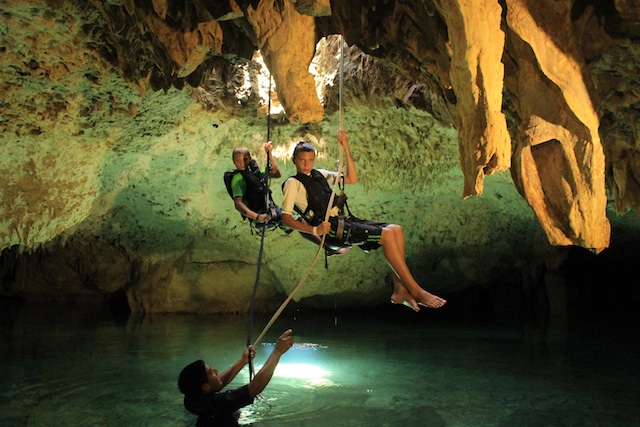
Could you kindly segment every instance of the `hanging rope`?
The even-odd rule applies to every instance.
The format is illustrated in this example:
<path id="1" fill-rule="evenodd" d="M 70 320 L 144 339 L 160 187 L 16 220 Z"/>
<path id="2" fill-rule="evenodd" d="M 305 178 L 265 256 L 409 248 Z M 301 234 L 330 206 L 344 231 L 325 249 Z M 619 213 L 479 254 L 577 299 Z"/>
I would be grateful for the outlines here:
<path id="1" fill-rule="evenodd" d="M 340 56 L 339 71 L 340 75 L 339 96 L 339 126 L 340 130 L 343 130 L 343 83 L 344 71 L 343 66 L 344 68 L 344 44 L 342 36 L 340 36 Z"/>
<path id="2" fill-rule="evenodd" d="M 270 74 L 269 76 L 268 99 L 268 103 L 267 122 L 267 141 L 271 141 L 271 123 L 270 119 L 271 103 L 271 89 L 272 79 Z"/>
<path id="3" fill-rule="evenodd" d="M 264 248 L 264 240 L 267 226 L 266 222 L 258 226 L 261 230 L 261 240 L 259 253 L 257 261 L 257 267 L 256 276 L 253 288 L 252 296 L 250 304 L 248 329 L 247 338 L 247 347 L 251 345 L 253 333 L 255 303 L 261 270 L 262 259 Z M 265 205 L 268 209 L 270 214 L 273 214 L 270 209 L 271 199 L 269 195 L 270 193 L 270 172 L 271 168 L 270 159 L 270 152 L 267 152 L 267 159 L 265 171 L 266 181 Z M 267 123 L 267 141 L 271 141 L 271 124 L 270 120 L 271 100 L 271 76 L 269 76 L 268 104 Z M 252 359 L 249 357 L 249 379 L 252 380 L 254 376 L 254 368 Z"/>
<path id="4" fill-rule="evenodd" d="M 269 196 L 269 184 L 271 184 L 271 165 L 270 156 L 271 152 L 267 150 L 267 165 L 265 168 L 265 172 L 267 176 L 267 192 L 264 197 L 265 197 L 265 206 L 269 206 L 271 199 Z M 267 142 L 271 142 L 271 73 L 269 73 L 269 99 L 267 105 Z"/>
<path id="5" fill-rule="evenodd" d="M 266 224 L 262 224 L 260 228 L 261 228 L 261 241 L 259 253 L 257 263 L 257 270 L 252 295 L 250 306 L 249 315 L 249 321 L 247 341 L 247 347 L 251 345 L 251 343 L 253 332 L 253 324 L 255 303 L 258 285 L 259 284 L 261 268 L 264 243 L 265 232 L 266 228 Z M 252 359 L 249 356 L 249 378 L 251 382 L 254 376 L 254 368 Z"/>
<path id="6" fill-rule="evenodd" d="M 287 298 L 272 317 L 254 343 L 254 347 L 258 344 L 292 299 L 301 287 L 313 269 L 323 249 L 326 237 L 326 234 L 324 234 L 312 263 L 297 285 Z M 336 179 L 332 188 L 332 193 L 329 200 L 325 216 L 325 223 L 329 219 L 331 209 L 342 171 L 344 167 L 344 152 L 342 145 L 340 145 L 339 154 L 340 161 L 336 175 Z M 339 67 L 340 77 L 339 102 L 340 130 L 343 130 L 343 64 L 344 58 L 343 39 L 340 35 L 340 63 Z"/>

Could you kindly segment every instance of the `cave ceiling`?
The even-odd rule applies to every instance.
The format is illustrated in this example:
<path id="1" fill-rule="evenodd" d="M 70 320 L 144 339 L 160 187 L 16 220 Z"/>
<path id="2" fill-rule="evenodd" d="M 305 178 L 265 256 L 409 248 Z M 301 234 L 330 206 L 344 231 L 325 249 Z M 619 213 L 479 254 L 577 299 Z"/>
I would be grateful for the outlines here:
<path id="1" fill-rule="evenodd" d="M 640 159 L 637 142 L 639 53 L 638 46 L 640 7 L 635 1 L 525 0 L 341 0 L 278 0 L 230 1 L 184 0 L 47 0 L 48 8 L 75 8 L 84 36 L 83 43 L 117 68 L 120 74 L 144 93 L 200 85 L 210 69 L 251 58 L 259 50 L 278 88 L 278 96 L 290 122 L 311 123 L 322 120 L 324 113 L 309 67 L 321 38 L 341 33 L 347 45 L 391 66 L 397 77 L 421 84 L 430 98 L 425 107 L 436 119 L 457 128 L 460 164 L 464 177 L 463 198 L 482 194 L 485 176 L 509 169 L 517 189 L 533 210 L 552 245 L 578 245 L 598 252 L 609 246 L 610 226 L 605 211 L 610 200 L 619 212 L 637 207 L 640 200 Z M 39 65 L 26 62 L 32 73 Z M 10 24 L 9 13 L 3 17 Z"/>

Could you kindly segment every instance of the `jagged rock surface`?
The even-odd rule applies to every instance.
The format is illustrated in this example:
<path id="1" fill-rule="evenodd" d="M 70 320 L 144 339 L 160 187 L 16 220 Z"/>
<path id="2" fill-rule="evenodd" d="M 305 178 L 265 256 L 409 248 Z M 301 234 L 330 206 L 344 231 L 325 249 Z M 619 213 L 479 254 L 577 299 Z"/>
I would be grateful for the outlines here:
<path id="1" fill-rule="evenodd" d="M 4 265 L 3 294 L 16 295 L 41 294 L 52 277 L 60 277 L 59 288 L 78 295 L 113 294 L 124 290 L 134 311 L 191 311 L 203 294 L 229 311 L 240 310 L 246 289 L 224 303 L 227 293 L 204 286 L 214 277 L 250 277 L 254 261 L 244 258 L 242 245 L 223 255 L 218 245 L 243 234 L 222 232 L 238 218 L 206 208 L 211 193 L 188 187 L 206 172 L 218 176 L 226 167 L 227 152 L 236 142 L 232 118 L 240 104 L 250 112 L 255 99 L 230 97 L 239 69 L 259 48 L 275 82 L 287 122 L 303 122 L 302 128 L 281 132 L 285 140 L 312 134 L 320 143 L 338 103 L 334 87 L 320 103 L 310 69 L 319 38 L 341 33 L 349 46 L 346 96 L 354 109 L 358 101 L 389 96 L 400 107 L 425 109 L 445 127 L 450 123 L 457 131 L 458 165 L 463 198 L 486 193 L 485 177 L 510 168 L 515 187 L 529 204 L 552 245 L 578 245 L 598 252 L 609 246 L 610 228 L 606 210 L 608 189 L 619 212 L 637 207 L 640 196 L 640 148 L 636 139 L 638 51 L 635 25 L 640 18 L 632 2 L 488 0 L 380 1 L 141 1 L 59 0 L 20 2 L 0 0 L 2 71 L 2 150 L 0 182 L 1 213 L 0 236 Z M 373 178 L 363 184 L 365 195 L 371 187 L 398 194 L 405 188 L 423 187 L 431 192 L 452 175 L 449 143 L 423 115 L 408 114 L 386 135 L 389 114 L 373 111 L 370 119 L 349 124 L 361 170 Z M 408 238 L 417 259 L 437 258 L 434 275 L 471 276 L 460 285 L 485 282 L 492 274 L 470 268 L 464 255 L 448 256 L 424 250 L 425 240 L 440 248 L 463 245 L 461 236 L 451 237 L 446 227 L 434 231 L 431 224 L 449 220 L 445 215 L 432 222 L 424 215 L 397 219 L 416 232 Z M 442 209 L 460 209 L 458 223 L 488 235 L 476 242 L 478 248 L 492 241 L 495 254 L 510 253 L 518 238 L 508 237 L 504 248 L 485 226 L 495 217 L 469 213 L 468 206 L 449 201 Z M 275 305 L 278 292 L 288 292 L 297 279 L 288 264 L 273 256 L 267 276 L 270 286 L 262 298 Z M 362 291 L 356 283 L 346 291 L 313 280 L 307 295 Z M 385 269 L 364 260 L 351 270 L 371 279 L 385 273 Z M 224 113 L 220 116 L 202 114 L 189 95 Z M 224 132 L 213 134 L 195 119 L 213 120 Z M 418 212 L 441 202 L 414 196 L 423 206 L 414 206 Z M 505 190 L 489 190 L 490 204 L 505 198 Z M 364 212 L 375 218 L 387 214 L 368 207 Z M 244 134 L 257 150 L 260 138 Z M 64 262 L 51 254 L 69 250 Z M 484 267 L 502 270 L 495 258 Z M 162 186 L 153 180 L 164 174 L 170 175 Z M 390 179 L 379 163 L 396 172 Z M 285 251 L 291 242 L 274 245 Z M 138 90 L 123 85 L 122 76 Z M 373 292 L 368 298 L 374 301 L 382 294 Z M 555 257 L 542 250 L 542 259 Z"/>
<path id="2" fill-rule="evenodd" d="M 318 122 L 324 117 L 323 105 L 317 99 L 313 78 L 308 71 L 319 37 L 334 33 L 344 34 L 346 42 L 395 65 L 397 72 L 426 85 L 435 100 L 431 107 L 435 115 L 454 124 L 458 131 L 461 168 L 465 177 L 463 197 L 482 194 L 484 176 L 511 168 L 518 189 L 535 211 L 552 244 L 584 246 L 598 252 L 609 245 L 609 225 L 607 221 L 603 148 L 599 137 L 598 96 L 584 53 L 585 24 L 633 17 L 631 4 L 617 1 L 615 10 L 585 4 L 579 12 L 580 2 L 474 1 L 394 2 L 368 1 L 300 2 L 265 0 L 254 2 L 188 2 L 155 1 L 150 4 L 127 2 L 122 6 L 94 1 L 85 7 L 101 10 L 104 47 L 112 51 L 123 74 L 143 87 L 163 88 L 184 83 L 199 85 L 209 56 L 235 54 L 246 57 L 250 46 L 260 49 L 277 85 L 280 100 L 291 121 Z M 632 167 L 610 164 L 613 189 L 620 209 L 636 203 Z M 601 55 L 610 44 L 625 44 L 624 34 L 610 34 L 600 25 L 607 40 L 601 44 Z M 511 141 L 503 108 L 503 89 L 510 95 L 505 107 L 511 114 Z M 139 55 L 140 50 L 153 50 L 155 56 Z M 567 173 L 555 173 L 559 166 Z M 507 69 L 500 60 L 504 55 Z M 630 165 L 626 158 L 619 163 Z"/>

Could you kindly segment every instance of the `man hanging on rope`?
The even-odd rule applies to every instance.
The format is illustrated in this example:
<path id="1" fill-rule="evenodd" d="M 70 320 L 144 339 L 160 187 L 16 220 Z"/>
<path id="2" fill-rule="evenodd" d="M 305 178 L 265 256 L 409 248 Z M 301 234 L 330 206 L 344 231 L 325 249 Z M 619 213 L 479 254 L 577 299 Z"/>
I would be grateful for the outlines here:
<path id="1" fill-rule="evenodd" d="M 313 169 L 316 153 L 311 143 L 301 142 L 294 148 L 293 161 L 297 170 L 297 176 L 288 178 L 283 187 L 284 197 L 282 207 L 282 221 L 285 226 L 313 235 L 321 236 L 328 233 L 327 240 L 338 244 L 358 246 L 365 250 L 372 250 L 382 245 L 384 254 L 391 267 L 394 286 L 391 302 L 396 304 L 401 303 L 416 311 L 420 310 L 419 305 L 431 308 L 439 308 L 447 304 L 445 300 L 422 289 L 413 277 L 405 261 L 405 240 L 402 226 L 396 224 L 380 223 L 356 218 L 352 216 L 343 217 L 337 214 L 337 208 L 333 208 L 329 221 L 324 221 L 331 192 L 328 180 L 334 181 L 338 178 L 335 172 Z M 347 172 L 342 177 L 344 184 L 356 183 L 358 178 L 354 162 L 350 150 L 346 133 L 341 129 L 338 134 L 338 141 L 345 150 Z M 292 215 L 294 210 L 305 217 L 306 224 L 294 219 Z"/>
<path id="2" fill-rule="evenodd" d="M 248 346 L 244 351 L 241 358 L 230 367 L 222 373 L 206 364 L 203 360 L 198 360 L 186 366 L 181 372 L 178 378 L 178 387 L 184 395 L 184 405 L 186 409 L 199 417 L 195 426 L 238 426 L 238 409 L 253 403 L 255 397 L 262 392 L 270 381 L 281 356 L 289 350 L 293 344 L 292 331 L 287 329 L 279 338 L 272 352 L 262 367 L 255 376 L 248 384 L 234 390 L 222 391 L 225 386 L 229 384 L 249 361 L 255 357 L 256 351 L 255 346 Z"/>
<path id="3" fill-rule="evenodd" d="M 246 147 L 238 147 L 233 150 L 233 161 L 236 167 L 236 171 L 232 175 L 230 187 L 236 210 L 244 216 L 258 223 L 266 223 L 272 220 L 277 222 L 280 218 L 272 218 L 272 213 L 267 211 L 266 201 L 270 196 L 268 187 L 265 181 L 265 172 L 260 170 L 255 160 L 252 160 L 250 152 Z M 267 154 L 269 159 L 270 167 L 268 172 L 270 177 L 279 178 L 281 175 L 279 168 L 272 153 L 272 143 L 266 142 L 263 147 Z M 279 215 L 279 208 L 276 214 Z"/>
<path id="4" fill-rule="evenodd" d="M 260 170 L 256 161 L 252 159 L 250 151 L 245 147 L 236 147 L 233 151 L 233 161 L 236 167 L 236 171 L 228 173 L 225 178 L 229 193 L 233 198 L 236 210 L 245 217 L 257 223 L 267 223 L 273 226 L 282 226 L 281 219 L 281 209 L 273 201 L 266 180 L 266 172 Z M 277 163 L 272 153 L 272 145 L 270 141 L 262 145 L 268 156 L 269 170 L 269 176 L 273 178 L 280 178 L 281 174 Z M 332 248 L 324 247 L 328 256 L 345 254 L 351 247 Z M 300 233 L 302 237 L 319 246 L 322 238 L 306 233 Z M 270 206 L 265 206 L 268 199 Z M 289 228 L 289 232 L 293 231 Z"/>

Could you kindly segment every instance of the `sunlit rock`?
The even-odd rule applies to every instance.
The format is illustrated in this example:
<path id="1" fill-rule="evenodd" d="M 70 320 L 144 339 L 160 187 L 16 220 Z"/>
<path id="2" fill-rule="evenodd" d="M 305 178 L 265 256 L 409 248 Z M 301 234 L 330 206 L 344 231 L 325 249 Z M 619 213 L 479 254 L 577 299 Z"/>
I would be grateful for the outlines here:
<path id="1" fill-rule="evenodd" d="M 577 41 L 571 38 L 570 3 L 552 2 L 547 7 L 530 10 L 525 3 L 516 0 L 508 2 L 507 23 L 514 32 L 512 50 L 517 72 L 517 86 L 515 90 L 519 95 L 517 109 L 522 120 L 516 141 L 513 173 L 519 189 L 536 213 L 552 244 L 563 245 L 576 244 L 598 252 L 609 246 L 609 222 L 606 216 L 607 201 L 604 184 L 604 155 L 598 132 L 599 124 L 593 99 L 594 93 L 585 77 L 586 64 L 576 45 Z"/>
<path id="2" fill-rule="evenodd" d="M 2 108 L 0 119 L 0 245 L 2 250 L 1 295 L 34 299 L 72 298 L 117 301 L 138 312 L 244 312 L 256 267 L 258 240 L 233 209 L 222 183 L 222 173 L 231 168 L 230 150 L 237 145 L 248 145 L 257 157 L 267 136 L 267 120 L 285 175 L 294 173 L 288 149 L 303 138 L 319 145 L 319 167 L 334 168 L 338 155 L 334 140 L 338 127 L 337 42 L 322 37 L 341 34 L 346 45 L 344 80 L 344 121 L 362 180 L 348 190 L 350 205 L 358 216 L 403 224 L 407 237 L 407 258 L 419 281 L 434 292 L 447 292 L 508 282 L 509 286 L 542 286 L 549 277 L 556 278 L 566 253 L 559 246 L 577 245 L 599 253 L 612 242 L 610 220 L 620 220 L 640 203 L 640 160 L 636 124 L 638 120 L 638 10 L 632 1 L 597 2 L 493 0 L 401 2 L 302 0 L 222 1 L 218 2 L 55 0 L 1 3 L 3 20 L 0 29 Z M 380 251 L 367 254 L 355 249 L 349 255 L 331 258 L 325 271 L 322 257 L 295 299 L 325 308 L 337 303 L 371 305 L 389 300 L 388 270 Z M 260 306 L 269 311 L 296 287 L 317 249 L 295 234 L 271 234 L 265 250 Z M 267 117 L 259 75 L 272 75 L 283 112 Z M 250 61 L 259 49 L 267 69 Z M 607 194 L 620 215 L 607 213 Z M 332 77 L 313 79 L 319 69 Z M 273 193 L 280 199 L 278 180 Z"/>
<path id="3" fill-rule="evenodd" d="M 460 150 L 461 166 L 465 175 L 464 197 L 482 194 L 484 177 L 510 168 L 511 143 L 507 129 L 505 117 L 502 111 L 502 97 L 504 70 L 501 58 L 503 54 L 505 36 L 500 27 L 502 10 L 497 2 L 490 0 L 483 1 L 435 2 L 448 28 L 451 84 L 456 97 L 455 106 L 459 116 L 456 125 Z"/>

